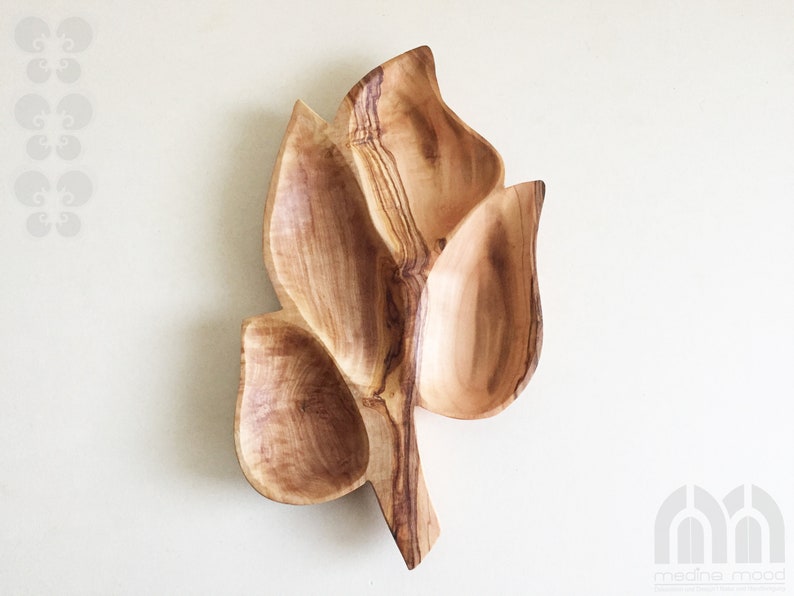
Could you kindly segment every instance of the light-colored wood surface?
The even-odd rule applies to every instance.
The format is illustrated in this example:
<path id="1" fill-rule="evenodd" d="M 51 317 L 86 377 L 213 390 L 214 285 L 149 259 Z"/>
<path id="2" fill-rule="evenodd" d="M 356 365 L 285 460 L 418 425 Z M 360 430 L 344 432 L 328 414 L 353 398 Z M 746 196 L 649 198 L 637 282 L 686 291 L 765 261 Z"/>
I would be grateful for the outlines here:
<path id="1" fill-rule="evenodd" d="M 486 141 L 462 122 L 441 100 L 431 50 L 421 46 L 374 69 L 352 89 L 329 124 L 300 101 L 295 105 L 274 170 L 264 215 L 264 258 L 283 310 L 244 321 L 241 380 L 235 424 L 237 454 L 247 479 L 263 495 L 284 503 L 307 504 L 335 499 L 370 481 L 397 544 L 409 568 L 416 566 L 432 547 L 440 529 L 424 483 L 416 441 L 413 410 L 417 406 L 451 417 L 470 419 L 494 415 L 513 401 L 528 381 L 537 363 L 543 333 L 535 263 L 535 240 L 545 187 L 540 181 L 504 188 L 502 159 Z"/>

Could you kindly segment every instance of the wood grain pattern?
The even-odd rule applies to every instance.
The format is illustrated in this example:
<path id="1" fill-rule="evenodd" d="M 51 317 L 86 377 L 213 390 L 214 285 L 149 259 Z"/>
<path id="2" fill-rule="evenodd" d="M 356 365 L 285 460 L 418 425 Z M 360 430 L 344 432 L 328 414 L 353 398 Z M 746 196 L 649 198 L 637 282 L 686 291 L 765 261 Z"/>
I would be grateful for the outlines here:
<path id="1" fill-rule="evenodd" d="M 300 102 L 296 104 L 275 166 L 265 212 L 264 258 L 283 310 L 244 321 L 242 369 L 235 425 L 237 454 L 246 477 L 264 496 L 287 503 L 308 504 L 336 498 L 369 481 L 408 568 L 416 566 L 431 548 L 440 531 L 421 470 L 413 415 L 416 405 L 456 418 L 479 418 L 495 414 L 516 398 L 536 367 L 541 344 L 542 326 L 535 262 L 535 242 L 544 189 L 542 181 L 504 188 L 502 160 L 496 151 L 447 107 L 439 94 L 432 52 L 421 46 L 374 69 L 352 89 L 329 124 Z"/>

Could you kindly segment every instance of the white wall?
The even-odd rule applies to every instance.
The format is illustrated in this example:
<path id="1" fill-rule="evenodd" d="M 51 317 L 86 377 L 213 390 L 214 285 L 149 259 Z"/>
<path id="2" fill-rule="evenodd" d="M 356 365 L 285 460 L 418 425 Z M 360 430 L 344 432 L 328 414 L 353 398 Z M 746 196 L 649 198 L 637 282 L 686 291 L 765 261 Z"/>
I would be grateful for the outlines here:
<path id="1" fill-rule="evenodd" d="M 3 0 L 0 46 L 0 528 L 0 591 L 4 594 L 468 594 L 497 593 L 638 595 L 654 592 L 654 518 L 664 498 L 680 485 L 698 484 L 719 498 L 739 484 L 756 484 L 772 495 L 794 528 L 794 447 L 791 364 L 794 353 L 794 192 L 794 4 L 787 1 L 690 0 L 666 1 L 360 2 L 135 2 Z M 239 370 L 239 324 L 243 318 L 277 306 L 260 259 L 260 222 L 269 174 L 294 100 L 300 97 L 327 118 L 357 78 L 388 58 L 427 42 L 435 52 L 442 93 L 455 112 L 492 142 L 504 157 L 508 184 L 540 178 L 548 185 L 537 248 L 546 337 L 538 372 L 521 399 L 494 419 L 465 423 L 417 412 L 426 479 L 442 526 L 442 536 L 420 568 L 407 572 L 368 487 L 330 504 L 296 508 L 270 502 L 251 490 L 237 467 L 231 433 Z M 15 122 L 14 105 L 28 92 L 56 99 L 68 89 L 80 90 L 94 106 L 93 120 L 78 134 L 84 150 L 74 162 L 96 184 L 92 199 L 76 209 L 83 226 L 75 237 L 32 237 L 25 220 L 34 210 L 14 198 L 14 180 L 33 165 L 53 179 L 70 164 L 52 157 L 38 163 L 25 154 L 30 132 Z M 25 69 L 29 58 L 14 42 L 15 23 L 32 14 L 53 23 L 77 14 L 91 25 L 96 38 L 79 57 L 82 75 L 75 84 L 29 82 Z"/>

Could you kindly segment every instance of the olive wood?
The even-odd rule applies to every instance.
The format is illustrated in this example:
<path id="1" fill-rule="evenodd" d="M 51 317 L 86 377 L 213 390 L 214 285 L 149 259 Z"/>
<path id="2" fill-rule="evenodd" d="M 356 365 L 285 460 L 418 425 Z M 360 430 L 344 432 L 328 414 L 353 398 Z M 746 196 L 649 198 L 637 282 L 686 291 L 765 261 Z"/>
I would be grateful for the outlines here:
<path id="1" fill-rule="evenodd" d="M 543 332 L 535 262 L 535 242 L 545 186 L 539 181 L 504 188 L 502 159 L 492 146 L 459 119 L 440 98 L 431 49 L 422 46 L 393 59 L 370 72 L 347 95 L 332 122 L 326 122 L 299 100 L 296 104 L 275 165 L 264 217 L 264 260 L 283 310 L 250 318 L 243 323 L 241 379 L 235 421 L 236 449 L 246 479 L 263 495 L 283 503 L 310 504 L 336 499 L 369 481 L 408 568 L 416 566 L 433 545 L 440 529 L 424 483 L 417 447 L 413 411 L 416 405 L 449 417 L 473 419 L 494 415 L 512 402 L 523 389 L 537 365 Z"/>

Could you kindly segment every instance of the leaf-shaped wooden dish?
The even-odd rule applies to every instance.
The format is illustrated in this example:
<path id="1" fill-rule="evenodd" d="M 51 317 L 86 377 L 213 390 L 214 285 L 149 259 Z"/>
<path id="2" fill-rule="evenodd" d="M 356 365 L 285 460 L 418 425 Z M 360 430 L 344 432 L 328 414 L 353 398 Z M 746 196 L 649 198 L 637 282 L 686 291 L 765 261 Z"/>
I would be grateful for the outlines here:
<path id="1" fill-rule="evenodd" d="M 412 412 L 416 405 L 446 416 L 469 419 L 494 415 L 514 400 L 528 381 L 538 362 L 542 324 L 535 263 L 535 240 L 545 186 L 540 181 L 504 188 L 502 159 L 492 146 L 460 120 L 440 98 L 431 50 L 424 46 L 398 56 L 369 73 L 348 93 L 332 122 L 326 122 L 299 100 L 295 106 L 274 170 L 266 206 L 264 258 L 283 310 L 247 319 L 243 325 L 242 375 L 235 422 L 237 456 L 247 479 L 261 494 L 283 503 L 310 504 L 335 499 L 368 482 L 373 486 L 385 517 L 409 569 L 420 563 L 440 532 L 422 477 Z"/>

